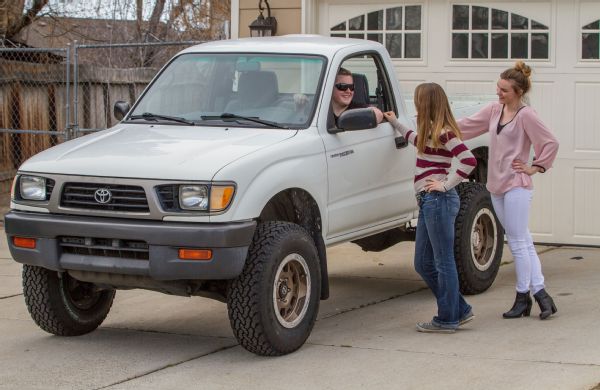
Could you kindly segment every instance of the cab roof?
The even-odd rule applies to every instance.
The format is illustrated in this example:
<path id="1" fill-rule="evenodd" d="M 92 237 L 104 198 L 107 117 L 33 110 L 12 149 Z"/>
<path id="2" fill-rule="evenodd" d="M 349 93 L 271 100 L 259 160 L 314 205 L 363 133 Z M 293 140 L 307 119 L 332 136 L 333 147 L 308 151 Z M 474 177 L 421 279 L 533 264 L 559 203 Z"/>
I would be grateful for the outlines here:
<path id="1" fill-rule="evenodd" d="M 318 35 L 312 35 L 296 34 L 283 36 L 252 38 L 245 38 L 229 40 L 212 41 L 204 43 L 186 49 L 181 53 L 186 53 L 219 52 L 226 53 L 230 52 L 241 53 L 247 52 L 252 53 L 271 53 L 304 54 L 321 55 L 330 57 L 343 48 L 354 47 L 357 51 L 377 48 L 383 46 L 376 42 L 361 39 L 335 38 Z"/>

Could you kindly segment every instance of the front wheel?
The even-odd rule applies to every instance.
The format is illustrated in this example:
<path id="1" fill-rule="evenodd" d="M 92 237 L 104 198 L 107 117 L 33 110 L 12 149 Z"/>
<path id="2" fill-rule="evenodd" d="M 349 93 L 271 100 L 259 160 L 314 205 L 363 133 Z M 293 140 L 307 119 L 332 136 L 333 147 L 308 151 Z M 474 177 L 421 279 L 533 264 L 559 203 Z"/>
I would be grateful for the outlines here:
<path id="1" fill-rule="evenodd" d="M 455 224 L 455 240 L 454 249 L 460 285 L 460 289 L 463 294 L 478 294 L 488 289 L 494 281 L 499 269 L 504 244 L 503 239 L 504 231 L 493 209 L 489 192 L 482 183 L 461 183 L 457 188 L 460 198 L 460 209 Z"/>
<path id="2" fill-rule="evenodd" d="M 308 233 L 300 226 L 285 222 L 265 222 L 258 225 L 251 245 L 244 269 L 238 278 L 230 284 L 228 296 L 228 311 L 231 325 L 238 342 L 246 349 L 259 355 L 270 356 L 283 355 L 294 351 L 302 346 L 308 337 L 315 322 L 319 307 L 321 279 L 318 254 L 314 242 Z"/>
<path id="3" fill-rule="evenodd" d="M 106 317 L 111 307 L 116 292 L 110 289 L 100 290 L 92 283 L 81 282 L 71 277 L 66 272 L 59 276 L 58 272 L 35 266 L 23 265 L 23 288 L 26 305 L 31 316 L 38 326 L 49 333 L 62 336 L 75 336 L 88 333 L 96 329 Z"/>

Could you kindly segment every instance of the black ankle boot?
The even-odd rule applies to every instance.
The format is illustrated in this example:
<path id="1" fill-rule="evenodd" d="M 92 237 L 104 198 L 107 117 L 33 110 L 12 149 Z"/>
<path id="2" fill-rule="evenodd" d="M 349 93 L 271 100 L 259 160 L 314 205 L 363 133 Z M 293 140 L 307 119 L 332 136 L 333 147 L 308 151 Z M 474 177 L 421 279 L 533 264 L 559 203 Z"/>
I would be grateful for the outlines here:
<path id="1" fill-rule="evenodd" d="M 532 302 L 529 291 L 525 293 L 521 293 L 517 292 L 516 295 L 515 301 L 511 309 L 507 312 L 502 314 L 504 318 L 518 318 L 522 316 L 529 316 L 531 311 Z"/>
<path id="2" fill-rule="evenodd" d="M 557 312 L 557 309 L 551 296 L 543 289 L 534 294 L 534 297 L 538 304 L 540 308 L 541 312 L 539 316 L 542 320 L 547 318 L 551 315 Z"/>

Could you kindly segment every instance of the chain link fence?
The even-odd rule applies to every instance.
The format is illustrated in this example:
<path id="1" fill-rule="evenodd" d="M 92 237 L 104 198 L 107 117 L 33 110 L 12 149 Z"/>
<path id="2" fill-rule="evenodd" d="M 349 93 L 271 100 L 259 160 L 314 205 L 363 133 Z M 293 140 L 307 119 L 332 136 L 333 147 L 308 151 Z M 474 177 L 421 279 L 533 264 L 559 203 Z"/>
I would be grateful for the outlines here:
<path id="1" fill-rule="evenodd" d="M 71 47 L 55 49 L 0 48 L 0 217 L 8 210 L 11 182 L 18 168 L 26 159 L 41 151 L 72 138 L 108 128 L 118 123 L 112 112 L 115 101 L 122 100 L 133 103 L 158 71 L 171 57 L 184 48 L 201 42 L 186 42 L 114 44 L 110 45 L 78 45 L 76 41 Z"/>
<path id="2" fill-rule="evenodd" d="M 41 151 L 64 141 L 67 137 L 69 122 L 69 110 L 70 49 L 10 49 L 0 48 L 0 207 L 7 206 L 12 179 L 18 167 L 28 158 Z"/>

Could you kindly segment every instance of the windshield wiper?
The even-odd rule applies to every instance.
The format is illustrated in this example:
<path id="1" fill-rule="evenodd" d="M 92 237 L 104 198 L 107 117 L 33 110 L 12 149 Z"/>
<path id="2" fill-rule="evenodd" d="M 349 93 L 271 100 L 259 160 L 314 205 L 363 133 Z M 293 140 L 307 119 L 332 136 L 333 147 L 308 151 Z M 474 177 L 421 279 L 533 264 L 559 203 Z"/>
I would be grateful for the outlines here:
<path id="1" fill-rule="evenodd" d="M 165 115 L 151 113 L 147 112 L 140 115 L 133 115 L 128 118 L 128 120 L 143 119 L 151 121 L 152 120 L 156 121 L 158 119 L 168 120 L 186 124 L 192 126 L 196 124 L 195 122 L 188 120 L 184 118 Z"/>
<path id="2" fill-rule="evenodd" d="M 286 126 L 275 122 L 266 120 L 255 117 L 249 117 L 231 113 L 224 113 L 218 116 L 204 116 L 200 117 L 204 120 L 219 119 L 240 119 L 249 121 L 265 125 L 270 127 L 284 129 L 290 129 Z"/>

